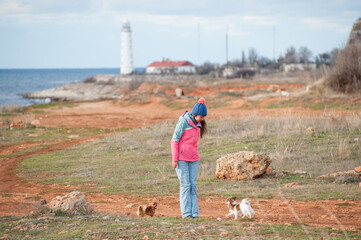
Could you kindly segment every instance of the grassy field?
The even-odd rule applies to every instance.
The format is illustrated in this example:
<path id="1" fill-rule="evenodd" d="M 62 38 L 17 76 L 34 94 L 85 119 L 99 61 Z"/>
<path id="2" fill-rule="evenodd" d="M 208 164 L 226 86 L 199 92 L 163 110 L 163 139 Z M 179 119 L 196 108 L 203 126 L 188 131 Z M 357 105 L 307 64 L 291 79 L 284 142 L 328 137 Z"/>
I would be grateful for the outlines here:
<path id="1" fill-rule="evenodd" d="M 325 228 L 313 228 L 297 224 L 291 225 L 264 225 L 255 223 L 251 221 L 220 221 L 206 219 L 190 220 L 186 220 L 178 218 L 163 217 L 149 218 L 131 218 L 120 215 L 105 215 L 95 214 L 87 216 L 75 216 L 71 217 L 67 216 L 49 216 L 37 218 L 21 217 L 4 217 L 0 218 L 0 238 L 7 239 L 318 239 L 322 237 L 325 239 L 345 239 L 345 234 L 341 231 L 333 230 Z M 360 235 L 359 233 L 347 231 L 348 239 L 359 239 Z"/>
<path id="2" fill-rule="evenodd" d="M 251 116 L 241 120 L 225 119 L 208 121 L 209 134 L 199 142 L 199 149 L 201 157 L 198 182 L 198 195 L 203 196 L 213 195 L 222 196 L 235 195 L 239 197 L 244 196 L 262 198 L 271 198 L 278 197 L 279 191 L 287 198 L 299 200 L 324 199 L 361 199 L 361 193 L 357 184 L 351 181 L 338 183 L 316 180 L 317 176 L 328 173 L 350 170 L 360 165 L 361 145 L 361 119 L 357 117 L 340 117 L 333 114 L 319 118 L 300 118 L 296 117 L 278 118 Z M 171 167 L 170 141 L 176 122 L 166 122 L 151 126 L 112 134 L 104 138 L 69 149 L 62 150 L 45 155 L 34 156 L 22 162 L 18 169 L 19 174 L 23 179 L 48 184 L 58 183 L 65 184 L 106 186 L 98 190 L 108 194 L 120 193 L 125 195 L 130 194 L 174 195 L 178 193 L 178 180 L 174 171 Z M 243 150 L 269 154 L 273 160 L 270 167 L 277 171 L 286 170 L 290 171 L 301 170 L 308 172 L 305 176 L 288 174 L 281 177 L 270 177 L 244 182 L 219 180 L 215 178 L 216 160 L 223 155 Z M 285 188 L 284 183 L 297 182 L 300 188 Z M 312 127 L 315 131 L 306 131 L 307 127 Z M 46 176 L 41 179 L 37 176 Z"/>

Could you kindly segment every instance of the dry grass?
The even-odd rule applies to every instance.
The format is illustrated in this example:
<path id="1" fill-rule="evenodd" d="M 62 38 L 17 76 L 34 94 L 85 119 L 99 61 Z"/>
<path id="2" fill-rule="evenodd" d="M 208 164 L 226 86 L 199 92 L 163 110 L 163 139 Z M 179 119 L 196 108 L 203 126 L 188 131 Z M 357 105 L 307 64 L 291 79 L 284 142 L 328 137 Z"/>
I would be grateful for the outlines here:
<path id="1" fill-rule="evenodd" d="M 256 197 L 277 197 L 275 189 L 287 182 L 297 182 L 303 186 L 303 191 L 296 191 L 292 189 L 284 189 L 284 195 L 288 198 L 305 199 L 356 198 L 361 197 L 356 184 L 346 185 L 341 185 L 334 183 L 316 182 L 315 177 L 328 173 L 350 170 L 359 165 L 359 158 L 361 151 L 361 120 L 358 116 L 342 117 L 330 114 L 319 118 L 286 117 L 282 118 L 260 117 L 256 115 L 243 119 L 225 119 L 208 121 L 209 134 L 199 142 L 199 149 L 201 157 L 199 172 L 198 185 L 200 195 L 214 195 L 227 196 L 233 193 L 238 196 L 251 193 Z M 120 133 L 116 133 L 95 142 L 41 156 L 35 156 L 22 163 L 19 170 L 23 178 L 43 183 L 78 184 L 93 184 L 107 187 L 101 189 L 105 193 L 169 195 L 178 193 L 178 181 L 174 171 L 171 166 L 170 140 L 175 126 L 174 122 L 169 123 L 165 122 L 151 126 Z M 277 171 L 286 170 L 292 171 L 299 170 L 307 171 L 308 175 L 303 177 L 289 176 L 273 179 L 265 178 L 254 181 L 243 182 L 231 181 L 223 181 L 215 179 L 216 160 L 224 154 L 246 150 L 269 154 L 273 160 L 271 167 Z M 305 131 L 311 126 L 315 131 Z M 46 177 L 38 178 L 39 174 Z"/>

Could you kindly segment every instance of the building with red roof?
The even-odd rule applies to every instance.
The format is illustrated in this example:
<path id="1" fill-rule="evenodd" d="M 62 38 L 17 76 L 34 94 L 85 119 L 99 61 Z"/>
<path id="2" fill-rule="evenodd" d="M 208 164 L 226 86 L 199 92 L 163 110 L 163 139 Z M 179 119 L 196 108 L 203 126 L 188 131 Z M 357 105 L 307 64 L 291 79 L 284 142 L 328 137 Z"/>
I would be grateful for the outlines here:
<path id="1" fill-rule="evenodd" d="M 151 74 L 156 74 L 175 73 L 193 73 L 197 72 L 195 67 L 191 62 L 187 61 L 176 61 L 164 60 L 160 62 L 156 61 L 152 63 L 146 67 L 146 73 Z"/>

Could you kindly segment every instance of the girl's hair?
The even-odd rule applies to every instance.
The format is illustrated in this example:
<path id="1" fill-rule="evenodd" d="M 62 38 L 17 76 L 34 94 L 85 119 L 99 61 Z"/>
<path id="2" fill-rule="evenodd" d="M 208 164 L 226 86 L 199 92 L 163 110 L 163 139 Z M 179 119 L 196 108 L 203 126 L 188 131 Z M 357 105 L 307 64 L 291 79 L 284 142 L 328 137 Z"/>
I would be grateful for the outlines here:
<path id="1" fill-rule="evenodd" d="M 205 120 L 202 120 L 201 123 L 202 129 L 201 127 L 200 133 L 200 137 L 203 138 L 203 137 L 207 132 L 208 131 L 207 128 L 207 124 Z M 194 118 L 195 116 L 197 115 L 191 114 Z"/>
<path id="2" fill-rule="evenodd" d="M 202 127 L 200 133 L 200 137 L 203 138 L 203 137 L 207 132 L 208 131 L 207 128 L 207 124 L 205 120 L 202 120 L 201 123 Z"/>

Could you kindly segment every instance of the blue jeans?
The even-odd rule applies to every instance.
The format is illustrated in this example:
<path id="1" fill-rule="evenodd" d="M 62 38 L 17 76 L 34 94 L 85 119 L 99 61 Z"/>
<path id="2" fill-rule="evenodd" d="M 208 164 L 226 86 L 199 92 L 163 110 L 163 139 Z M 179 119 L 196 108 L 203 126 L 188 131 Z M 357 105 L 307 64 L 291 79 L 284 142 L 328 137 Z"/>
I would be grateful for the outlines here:
<path id="1" fill-rule="evenodd" d="M 176 170 L 177 175 L 180 182 L 180 205 L 182 216 L 183 218 L 191 216 L 192 217 L 198 217 L 199 212 L 198 207 L 198 202 L 196 186 L 198 173 L 199 161 L 192 162 L 184 161 L 179 161 Z"/>

